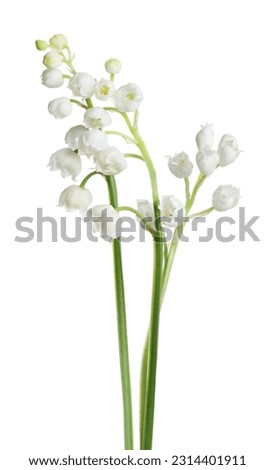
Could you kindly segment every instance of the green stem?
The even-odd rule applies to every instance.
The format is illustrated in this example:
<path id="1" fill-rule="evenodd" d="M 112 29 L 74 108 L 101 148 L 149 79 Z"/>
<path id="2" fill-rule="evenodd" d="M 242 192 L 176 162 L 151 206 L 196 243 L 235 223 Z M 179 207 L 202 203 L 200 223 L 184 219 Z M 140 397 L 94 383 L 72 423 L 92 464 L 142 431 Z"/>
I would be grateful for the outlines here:
<path id="1" fill-rule="evenodd" d="M 105 131 L 105 134 L 110 135 L 116 135 L 121 137 L 128 143 L 136 143 L 134 139 L 126 134 L 123 133 L 118 131 L 112 130 L 108 130 L 110 131 Z"/>
<path id="2" fill-rule="evenodd" d="M 82 180 L 82 181 L 79 186 L 82 188 L 84 188 L 88 180 L 92 177 L 96 175 L 98 175 L 102 176 L 102 173 L 96 172 L 98 171 L 94 171 L 90 173 Z"/>
<path id="3" fill-rule="evenodd" d="M 130 206 L 121 206 L 116 208 L 116 210 L 119 212 L 123 211 L 127 211 L 131 212 L 137 216 L 140 221 L 142 221 L 150 233 L 154 235 L 156 232 L 155 228 L 147 221 L 144 221 L 144 217 L 139 211 L 134 208 L 133 208 Z"/>
<path id="4" fill-rule="evenodd" d="M 124 436 L 125 450 L 133 450 L 133 430 L 132 407 L 131 384 L 129 358 L 128 346 L 127 327 L 125 302 L 124 285 L 122 261 L 121 248 L 121 243 L 119 239 L 113 239 L 113 246 L 114 272 L 116 298 L 118 335 L 119 347 L 120 363 L 122 390 L 124 422 Z M 117 192 L 115 180 L 114 176 L 107 176 L 106 179 L 108 187 L 110 204 L 114 207 L 118 206 Z"/>
<path id="5" fill-rule="evenodd" d="M 88 108 L 88 107 L 79 101 L 75 99 L 70 99 L 70 102 L 76 104 L 81 107 L 85 109 L 86 111 Z"/>
<path id="6" fill-rule="evenodd" d="M 86 98 L 85 100 L 88 108 L 93 108 L 93 104 L 91 98 Z"/>
<path id="7" fill-rule="evenodd" d="M 191 219 L 199 217 L 205 216 L 211 213 L 214 209 L 214 207 L 210 207 L 210 208 L 204 210 L 190 215 L 189 218 Z"/>
<path id="8" fill-rule="evenodd" d="M 142 161 L 144 161 L 143 157 L 139 155 L 131 153 L 127 153 L 123 155 L 127 158 L 133 158 L 138 159 Z"/>

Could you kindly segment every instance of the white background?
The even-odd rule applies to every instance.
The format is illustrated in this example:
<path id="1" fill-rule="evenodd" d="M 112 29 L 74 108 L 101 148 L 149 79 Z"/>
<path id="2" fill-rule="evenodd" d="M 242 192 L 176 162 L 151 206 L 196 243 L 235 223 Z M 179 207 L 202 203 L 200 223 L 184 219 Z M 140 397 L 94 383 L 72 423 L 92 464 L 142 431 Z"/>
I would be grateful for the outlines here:
<path id="1" fill-rule="evenodd" d="M 153 455 L 193 454 L 246 455 L 248 470 L 273 468 L 272 446 L 274 442 L 274 131 L 274 24 L 271 1 L 232 1 L 211 0 L 140 2 L 118 0 L 65 2 L 9 1 L 2 9 L 4 14 L 1 44 L 1 190 L 2 214 L 1 245 L 2 297 L 0 337 L 1 359 L 1 469 L 29 469 L 27 457 L 45 457 L 122 454 L 123 443 L 119 373 L 112 270 L 111 247 L 103 242 L 96 245 L 83 238 L 81 243 L 50 242 L 50 232 L 46 230 L 44 242 L 16 243 L 15 219 L 22 216 L 36 217 L 36 207 L 42 207 L 45 215 L 59 218 L 66 213 L 56 206 L 60 192 L 70 183 L 46 168 L 50 155 L 63 146 L 64 133 L 72 125 L 81 123 L 83 113 L 77 108 L 69 119 L 57 122 L 47 112 L 47 102 L 56 97 L 69 94 L 66 89 L 49 90 L 40 85 L 43 54 L 34 49 L 35 38 L 47 39 L 54 33 L 64 32 L 76 54 L 76 70 L 89 72 L 98 79 L 104 75 L 104 61 L 111 56 L 118 56 L 124 65 L 118 83 L 137 82 L 145 95 L 141 110 L 140 127 L 150 149 L 159 174 L 161 193 L 183 198 L 182 181 L 174 178 L 167 170 L 165 154 L 185 150 L 194 159 L 196 149 L 193 136 L 206 121 L 214 123 L 217 145 L 222 134 L 230 132 L 237 137 L 243 152 L 234 165 L 217 171 L 206 183 L 196 206 L 198 210 L 209 206 L 212 192 L 220 183 L 231 183 L 241 187 L 241 205 L 246 208 L 247 216 L 261 215 L 254 228 L 262 242 L 245 241 L 198 243 L 198 234 L 192 234 L 190 244 L 180 245 L 161 319 L 160 344 Z M 124 254 L 137 445 L 139 364 L 149 315 L 151 272 L 151 243 L 148 237 L 147 244 L 134 242 L 124 246 Z M 117 178 L 121 204 L 135 204 L 135 199 L 150 197 L 148 178 L 140 162 L 130 161 L 126 172 Z M 91 189 L 96 203 L 107 203 L 104 185 L 94 179 Z M 214 227 L 216 215 L 210 215 L 209 224 Z M 236 207 L 228 215 L 238 217 Z M 114 139 L 124 151 L 126 145 Z"/>

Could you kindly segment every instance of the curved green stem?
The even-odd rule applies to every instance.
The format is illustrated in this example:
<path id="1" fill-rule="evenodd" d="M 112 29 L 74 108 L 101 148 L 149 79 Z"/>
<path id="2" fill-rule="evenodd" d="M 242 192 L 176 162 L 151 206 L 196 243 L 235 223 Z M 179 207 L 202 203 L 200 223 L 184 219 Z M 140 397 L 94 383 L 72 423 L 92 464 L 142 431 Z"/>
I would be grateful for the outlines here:
<path id="1" fill-rule="evenodd" d="M 119 206 L 121 207 L 117 207 L 116 209 L 118 212 L 125 211 L 131 212 L 137 216 L 140 221 L 142 221 L 150 233 L 154 235 L 156 232 L 155 228 L 147 221 L 144 221 L 144 216 L 137 210 L 136 209 L 129 206 Z"/>
<path id="2" fill-rule="evenodd" d="M 131 137 L 126 134 L 123 133 L 118 131 L 112 130 L 108 130 L 110 131 L 105 131 L 105 134 L 110 135 L 116 135 L 121 137 L 128 143 L 136 143 L 136 141 Z"/>
<path id="3" fill-rule="evenodd" d="M 113 239 L 113 246 L 114 272 L 116 297 L 118 336 L 119 346 L 120 364 L 123 402 L 124 424 L 124 436 L 125 450 L 132 450 L 134 445 L 133 442 L 133 430 L 132 407 L 131 384 L 129 358 L 127 328 L 125 300 L 121 247 L 121 243 L 119 239 Z M 114 176 L 107 176 L 106 180 L 108 187 L 110 204 L 114 207 L 118 206 L 117 190 Z"/>
<path id="4" fill-rule="evenodd" d="M 75 99 L 70 99 L 70 102 L 76 104 L 81 107 L 85 109 L 86 111 L 88 108 L 86 105 Z"/>
<path id="5" fill-rule="evenodd" d="M 127 158 L 133 158 L 138 159 L 142 161 L 144 161 L 143 157 L 139 155 L 131 153 L 127 153 L 123 155 Z"/>
<path id="6" fill-rule="evenodd" d="M 98 171 L 94 171 L 90 173 L 82 180 L 82 181 L 79 186 L 82 188 L 84 188 L 88 180 L 92 177 L 96 175 L 104 176 L 101 174 L 103 173 L 96 172 Z"/>
<path id="7" fill-rule="evenodd" d="M 87 98 L 85 99 L 87 106 L 87 108 L 93 108 L 93 104 L 91 98 Z"/>

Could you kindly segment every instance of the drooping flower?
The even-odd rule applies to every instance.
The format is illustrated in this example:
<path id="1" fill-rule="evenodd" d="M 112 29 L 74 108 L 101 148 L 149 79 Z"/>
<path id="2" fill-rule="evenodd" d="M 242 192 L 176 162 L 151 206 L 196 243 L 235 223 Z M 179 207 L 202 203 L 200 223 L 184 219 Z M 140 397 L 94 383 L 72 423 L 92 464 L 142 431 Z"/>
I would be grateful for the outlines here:
<path id="1" fill-rule="evenodd" d="M 119 213 L 111 205 L 105 204 L 107 205 L 97 205 L 93 207 L 89 211 L 87 216 L 92 217 L 92 224 L 94 232 L 99 232 L 102 238 L 107 241 L 111 241 L 111 240 L 120 236 L 120 231 L 117 223 L 119 219 Z"/>
<path id="2" fill-rule="evenodd" d="M 193 165 L 189 158 L 189 156 L 184 152 L 180 152 L 182 153 L 175 153 L 172 158 L 172 156 L 168 156 L 168 166 L 173 175 L 179 178 L 186 178 L 190 176 L 192 172 L 193 168 Z"/>
<path id="3" fill-rule="evenodd" d="M 65 142 L 69 147 L 69 148 L 73 150 L 77 150 L 79 147 L 79 139 L 86 130 L 85 126 L 81 125 L 78 125 L 73 127 L 68 130 L 65 136 Z"/>
<path id="4" fill-rule="evenodd" d="M 79 72 L 74 75 L 69 82 L 68 87 L 73 93 L 74 96 L 80 96 L 84 98 L 88 98 L 92 96 L 94 93 L 95 89 L 96 81 L 90 74 L 83 72 Z"/>
<path id="5" fill-rule="evenodd" d="M 101 129 L 108 125 L 112 122 L 110 114 L 107 111 L 100 107 L 93 107 L 95 108 L 90 108 L 85 112 L 84 117 L 84 121 L 87 126 L 96 129 Z"/>
<path id="6" fill-rule="evenodd" d="M 236 138 L 229 134 L 226 134 L 222 136 L 222 137 L 218 147 L 218 152 L 220 156 L 220 160 L 219 164 L 223 167 L 228 165 L 234 162 L 238 156 L 240 152 Z"/>
<path id="7" fill-rule="evenodd" d="M 217 188 L 213 194 L 212 199 L 212 204 L 215 210 L 220 211 L 225 211 L 231 209 L 237 205 L 239 201 L 240 197 L 240 192 L 239 188 L 237 188 L 231 185 L 222 185 Z"/>
<path id="8" fill-rule="evenodd" d="M 43 64 L 48 68 L 55 68 L 59 67 L 62 63 L 62 58 L 57 52 L 51 51 L 46 54 L 43 59 Z"/>
<path id="9" fill-rule="evenodd" d="M 206 147 L 207 147 L 211 148 L 213 144 L 214 138 L 214 132 L 212 128 L 212 124 L 206 123 L 202 128 L 197 134 L 196 137 L 196 141 L 198 149 L 200 150 Z"/>
<path id="10" fill-rule="evenodd" d="M 54 48 L 59 49 L 57 50 L 62 50 L 66 47 L 68 46 L 68 41 L 66 37 L 62 34 L 54 34 L 49 40 L 50 45 Z"/>
<path id="11" fill-rule="evenodd" d="M 90 130 L 86 130 L 79 138 L 79 145 L 78 149 L 81 155 L 85 155 L 88 157 L 97 157 L 98 152 L 100 152 L 105 149 L 109 147 L 108 140 L 107 136 L 102 131 L 95 129 Z"/>
<path id="12" fill-rule="evenodd" d="M 139 87 L 136 84 L 130 83 L 121 87 L 114 93 L 113 97 L 114 103 L 118 110 L 122 112 L 129 112 L 137 110 L 143 98 L 143 95 Z"/>
<path id="13" fill-rule="evenodd" d="M 61 71 L 59 69 L 55 68 L 50 68 L 44 70 L 41 77 L 42 83 L 44 85 L 49 88 L 57 88 L 63 85 L 64 81 L 63 75 Z"/>
<path id="14" fill-rule="evenodd" d="M 137 208 L 141 215 L 143 216 L 144 222 L 141 221 L 141 224 L 143 228 L 146 228 L 145 223 L 145 222 L 149 222 L 153 227 L 155 225 L 154 220 L 154 213 L 153 206 L 151 202 L 145 199 L 138 199 L 137 202 Z"/>
<path id="15" fill-rule="evenodd" d="M 127 167 L 127 163 L 123 153 L 119 151 L 116 147 L 107 147 L 107 148 L 98 153 L 95 158 L 96 168 L 97 171 L 105 175 L 115 175 L 121 172 Z"/>
<path id="16" fill-rule="evenodd" d="M 72 111 L 72 104 L 68 98 L 66 97 L 62 97 L 52 100 L 48 105 L 48 109 L 49 113 L 53 115 L 56 119 L 62 119 L 70 115 Z"/>
<path id="17" fill-rule="evenodd" d="M 105 62 L 105 69 L 107 73 L 114 74 L 118 74 L 121 70 L 121 64 L 119 60 L 114 58 L 111 58 Z"/>
<path id="18" fill-rule="evenodd" d="M 59 201 L 59 207 L 65 206 L 65 209 L 70 212 L 78 210 L 80 211 L 81 215 L 85 214 L 92 201 L 92 196 L 91 192 L 87 189 L 76 185 L 72 185 L 68 187 L 61 193 Z"/>
<path id="19" fill-rule="evenodd" d="M 60 170 L 61 175 L 65 178 L 71 176 L 74 181 L 81 171 L 82 165 L 80 156 L 68 148 L 63 148 L 54 153 L 50 158 L 49 165 L 51 171 Z"/>
<path id="20" fill-rule="evenodd" d="M 100 100 L 104 101 L 109 99 L 113 96 L 115 89 L 113 82 L 102 78 L 96 83 L 95 88 L 95 97 Z"/>
<path id="21" fill-rule="evenodd" d="M 219 158 L 220 160 L 219 154 L 213 150 L 207 147 L 204 148 L 200 150 L 199 150 L 196 157 L 196 161 L 199 169 L 201 173 L 208 176 L 212 174 L 216 168 L 219 163 Z"/>
<path id="22" fill-rule="evenodd" d="M 170 227 L 174 227 L 182 223 L 184 218 L 186 214 L 183 203 L 178 199 L 170 195 L 166 195 L 162 197 L 160 206 L 163 225 Z"/>

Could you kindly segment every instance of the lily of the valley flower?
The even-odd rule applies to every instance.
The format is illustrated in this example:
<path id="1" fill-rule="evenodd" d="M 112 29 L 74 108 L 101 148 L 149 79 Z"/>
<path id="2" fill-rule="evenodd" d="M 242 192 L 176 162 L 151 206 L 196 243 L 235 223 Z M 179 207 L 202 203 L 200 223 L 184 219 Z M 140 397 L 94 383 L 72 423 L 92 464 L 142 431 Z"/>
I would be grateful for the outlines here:
<path id="1" fill-rule="evenodd" d="M 236 138 L 229 134 L 226 134 L 222 136 L 222 137 L 218 147 L 218 152 L 220 156 L 220 160 L 219 164 L 223 167 L 228 165 L 234 162 L 238 156 L 240 152 Z"/>
<path id="2" fill-rule="evenodd" d="M 237 188 L 231 185 L 220 185 L 213 194 L 212 199 L 212 204 L 214 209 L 218 211 L 225 211 L 231 209 L 237 205 L 239 201 L 240 197 L 240 192 L 239 188 Z"/>
<path id="3" fill-rule="evenodd" d="M 189 156 L 184 152 L 180 152 L 182 153 L 175 153 L 173 157 L 172 156 L 168 156 L 168 166 L 173 175 L 179 178 L 186 178 L 190 176 L 192 172 L 193 168 L 193 165 L 189 158 Z"/>
<path id="4" fill-rule="evenodd" d="M 65 136 L 65 142 L 69 147 L 69 148 L 73 150 L 77 150 L 79 147 L 79 139 L 86 130 L 85 126 L 81 125 L 77 125 L 69 129 Z"/>
<path id="5" fill-rule="evenodd" d="M 119 151 L 116 147 L 108 147 L 97 154 L 95 160 L 96 166 L 96 170 L 101 173 L 105 175 L 115 175 L 121 172 L 127 167 L 127 163 L 123 153 Z"/>
<path id="6" fill-rule="evenodd" d="M 62 97 L 52 100 L 48 105 L 48 109 L 49 113 L 53 115 L 56 119 L 62 119 L 70 115 L 72 111 L 72 104 L 68 98 L 66 97 Z"/>
<path id="7" fill-rule="evenodd" d="M 68 46 L 68 41 L 66 37 L 62 34 L 56 34 L 50 38 L 49 41 L 50 45 L 54 48 L 59 49 L 57 50 L 62 50 Z"/>
<path id="8" fill-rule="evenodd" d="M 166 195 L 162 197 L 160 206 L 163 225 L 170 227 L 174 227 L 182 223 L 184 218 L 186 214 L 183 203 L 176 198 L 170 195 Z"/>
<path id="9" fill-rule="evenodd" d="M 51 171 L 60 170 L 61 175 L 65 178 L 71 176 L 74 181 L 81 171 L 82 165 L 80 156 L 78 155 L 70 149 L 66 148 L 63 148 L 54 153 L 50 158 L 49 165 Z"/>
<path id="10" fill-rule="evenodd" d="M 37 50 L 42 51 L 46 50 L 49 46 L 49 44 L 44 40 L 37 40 L 35 41 L 35 45 L 37 49 Z"/>
<path id="11" fill-rule="evenodd" d="M 93 107 L 95 108 L 90 108 L 85 112 L 84 117 L 84 121 L 87 126 L 96 129 L 101 129 L 109 125 L 112 121 L 110 115 L 107 111 L 100 107 Z"/>
<path id="12" fill-rule="evenodd" d="M 121 87 L 114 93 L 113 97 L 114 103 L 118 110 L 122 112 L 129 112 L 137 110 L 143 98 L 143 95 L 139 87 L 136 84 L 130 83 Z"/>
<path id="13" fill-rule="evenodd" d="M 105 69 L 107 73 L 114 74 L 118 74 L 121 70 L 121 64 L 119 60 L 114 58 L 111 58 L 105 62 Z"/>
<path id="14" fill-rule="evenodd" d="M 94 232 L 99 232 L 102 238 L 107 241 L 111 241 L 111 240 L 120 236 L 120 231 L 117 223 L 119 219 L 119 213 L 111 205 L 105 204 L 107 205 L 97 205 L 93 207 L 89 211 L 87 215 L 92 217 L 92 224 Z"/>
<path id="15" fill-rule="evenodd" d="M 207 147 L 211 148 L 213 144 L 214 138 L 214 131 L 213 133 L 212 125 L 208 123 L 207 122 L 197 134 L 196 137 L 196 141 L 198 149 L 200 150 L 206 147 Z"/>
<path id="16" fill-rule="evenodd" d="M 102 78 L 102 79 L 97 82 L 95 88 L 95 97 L 100 100 L 104 101 L 109 99 L 113 96 L 115 89 L 113 82 Z"/>
<path id="17" fill-rule="evenodd" d="M 109 147 L 108 140 L 107 136 L 102 131 L 95 129 L 90 130 L 86 130 L 79 138 L 79 145 L 78 149 L 81 155 L 85 155 L 88 157 L 97 157 L 98 152 L 100 152 L 105 149 Z"/>
<path id="18" fill-rule="evenodd" d="M 143 216 L 144 222 L 141 221 L 141 224 L 143 228 L 146 228 L 145 225 L 146 222 L 149 222 L 154 228 L 155 223 L 154 222 L 154 213 L 153 206 L 151 202 L 145 199 L 141 199 L 137 200 L 137 208 L 141 215 Z"/>
<path id="19" fill-rule="evenodd" d="M 196 158 L 196 161 L 199 169 L 201 173 L 207 176 L 211 175 L 214 171 L 219 163 L 220 158 L 218 153 L 211 149 L 207 147 L 198 151 Z"/>
<path id="20" fill-rule="evenodd" d="M 74 75 L 69 82 L 68 88 L 72 91 L 74 96 L 80 96 L 84 98 L 88 98 L 92 96 L 94 93 L 95 89 L 96 81 L 92 76 L 87 73 L 83 72 L 79 72 Z"/>
<path id="21" fill-rule="evenodd" d="M 44 70 L 41 77 L 42 83 L 44 85 L 49 88 L 56 88 L 62 86 L 64 82 L 63 74 L 62 73 L 59 69 L 55 68 L 49 68 Z"/>
<path id="22" fill-rule="evenodd" d="M 80 211 L 81 215 L 85 214 L 92 201 L 92 195 L 88 189 L 75 185 L 71 185 L 62 192 L 60 196 L 59 203 L 59 207 L 65 206 L 65 209 L 70 212 L 78 210 Z"/>
<path id="23" fill-rule="evenodd" d="M 43 60 L 43 64 L 48 68 L 55 68 L 59 67 L 62 63 L 62 58 L 57 52 L 51 51 L 53 52 L 49 52 L 44 56 Z"/>

